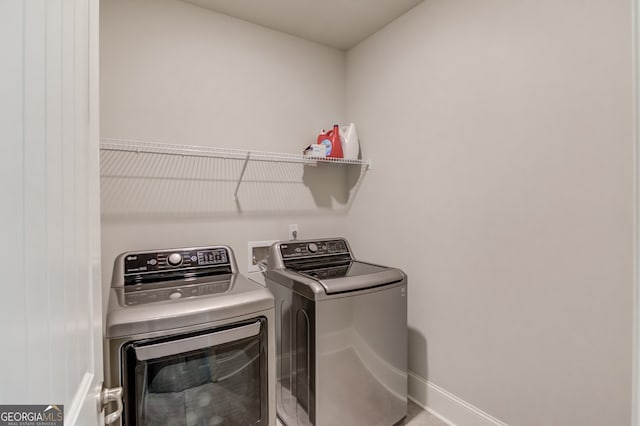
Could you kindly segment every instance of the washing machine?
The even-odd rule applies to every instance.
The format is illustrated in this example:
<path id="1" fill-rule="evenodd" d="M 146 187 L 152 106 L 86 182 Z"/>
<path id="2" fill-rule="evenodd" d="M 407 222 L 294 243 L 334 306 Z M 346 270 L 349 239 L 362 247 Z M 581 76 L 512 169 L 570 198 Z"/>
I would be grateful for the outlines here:
<path id="1" fill-rule="evenodd" d="M 276 298 L 276 339 L 277 415 L 286 426 L 310 425 L 391 426 L 403 420 L 407 413 L 407 278 L 401 270 L 356 260 L 348 243 L 344 238 L 280 242 L 270 246 L 266 274 L 266 284 Z"/>
<path id="2" fill-rule="evenodd" d="M 106 418 L 125 426 L 156 426 L 275 425 L 275 373 L 270 366 L 275 364 L 274 299 L 269 290 L 239 274 L 233 252 L 227 245 L 202 247 L 141 251 L 123 253 L 115 260 L 106 321 L 105 378 L 108 388 L 123 388 L 123 398 L 109 408 L 116 413 Z"/>

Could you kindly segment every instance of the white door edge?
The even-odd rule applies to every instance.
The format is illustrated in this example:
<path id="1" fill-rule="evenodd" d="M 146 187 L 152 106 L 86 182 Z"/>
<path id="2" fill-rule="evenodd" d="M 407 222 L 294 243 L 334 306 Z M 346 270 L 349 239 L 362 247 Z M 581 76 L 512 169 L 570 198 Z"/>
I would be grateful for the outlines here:
<path id="1" fill-rule="evenodd" d="M 632 38 L 634 104 L 633 109 L 634 121 L 634 149 L 635 153 L 634 170 L 635 201 L 634 206 L 634 264 L 633 268 L 634 286 L 633 293 L 634 297 L 633 316 L 632 392 L 632 426 L 640 426 L 640 325 L 640 277 L 638 272 L 640 267 L 640 236 L 638 232 L 638 225 L 640 221 L 640 177 L 638 170 L 640 163 L 640 119 L 639 115 L 640 109 L 640 0 L 632 0 Z"/>
<path id="2" fill-rule="evenodd" d="M 94 393 L 91 389 L 94 381 L 95 375 L 91 373 L 86 372 L 83 377 L 77 390 L 72 400 L 72 403 L 69 408 L 65 410 L 65 425 L 76 425 L 81 412 L 87 401 L 87 399 L 95 397 Z"/>

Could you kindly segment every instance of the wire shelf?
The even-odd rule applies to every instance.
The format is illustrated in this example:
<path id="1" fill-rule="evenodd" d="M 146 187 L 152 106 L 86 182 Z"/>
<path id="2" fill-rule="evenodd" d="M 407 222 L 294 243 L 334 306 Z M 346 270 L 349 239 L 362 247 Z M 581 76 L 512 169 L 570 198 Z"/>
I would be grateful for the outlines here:
<path id="1" fill-rule="evenodd" d="M 131 139 L 102 138 L 99 150 L 111 154 L 106 158 L 101 174 L 105 177 L 112 178 L 121 174 L 126 169 L 126 175 L 130 178 L 137 174 L 139 170 L 147 170 L 161 164 L 169 165 L 174 161 L 181 161 L 175 157 L 193 158 L 193 162 L 199 159 L 214 159 L 237 160 L 236 166 L 238 171 L 232 185 L 233 199 L 238 201 L 238 194 L 247 170 L 248 164 L 252 162 L 279 163 L 298 164 L 315 166 L 319 164 L 333 164 L 357 167 L 360 178 L 370 167 L 372 163 L 368 160 L 328 158 L 322 157 L 312 157 L 296 154 L 212 147 L 173 144 L 153 142 Z M 178 168 L 170 168 L 175 179 L 193 179 L 193 170 Z"/>
<path id="2" fill-rule="evenodd" d="M 368 170 L 372 163 L 368 160 L 335 158 L 325 157 L 313 157 L 297 154 L 260 151 L 198 146 L 172 144 L 152 142 L 129 139 L 122 139 L 102 138 L 100 146 L 100 150 L 142 153 L 148 153 L 166 155 L 220 158 L 250 161 L 280 162 L 310 164 L 327 163 L 365 166 Z"/>

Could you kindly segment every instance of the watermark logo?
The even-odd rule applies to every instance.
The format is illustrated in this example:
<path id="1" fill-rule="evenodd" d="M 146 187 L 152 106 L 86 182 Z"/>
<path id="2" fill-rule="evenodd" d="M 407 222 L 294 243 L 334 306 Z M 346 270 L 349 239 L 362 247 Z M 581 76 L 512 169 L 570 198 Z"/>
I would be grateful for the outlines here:
<path id="1" fill-rule="evenodd" d="M 64 420 L 64 405 L 56 404 L 58 405 L 0 405 L 0 426 L 63 426 Z"/>

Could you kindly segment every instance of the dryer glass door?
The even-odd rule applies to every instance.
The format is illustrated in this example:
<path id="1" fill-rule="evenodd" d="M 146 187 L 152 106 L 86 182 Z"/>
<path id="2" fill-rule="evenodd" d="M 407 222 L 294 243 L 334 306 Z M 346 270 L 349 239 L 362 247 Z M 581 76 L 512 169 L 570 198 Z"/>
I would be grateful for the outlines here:
<path id="1" fill-rule="evenodd" d="M 145 426 L 214 425 L 246 425 L 265 424 L 267 417 L 267 361 L 266 320 L 262 319 L 253 322 L 237 324 L 231 327 L 204 332 L 132 342 L 124 346 L 125 425 Z"/>

